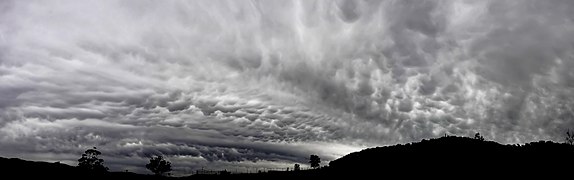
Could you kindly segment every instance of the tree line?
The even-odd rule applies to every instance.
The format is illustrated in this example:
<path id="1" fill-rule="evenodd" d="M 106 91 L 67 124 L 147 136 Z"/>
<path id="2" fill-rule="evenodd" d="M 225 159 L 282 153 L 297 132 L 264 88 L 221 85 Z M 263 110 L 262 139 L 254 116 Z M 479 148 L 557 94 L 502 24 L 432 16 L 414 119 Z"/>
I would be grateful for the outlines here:
<path id="1" fill-rule="evenodd" d="M 98 151 L 96 147 L 91 148 L 93 149 L 89 149 L 84 152 L 81 157 L 78 161 L 78 167 L 87 171 L 97 173 L 101 173 L 108 172 L 109 168 L 104 165 L 104 160 L 99 157 L 102 153 Z M 145 167 L 156 175 L 161 176 L 168 174 L 171 170 L 172 172 L 171 163 L 162 156 L 151 156 L 149 162 Z M 315 169 L 320 167 L 321 161 L 319 155 L 310 155 L 309 161 L 311 168 Z M 294 164 L 294 171 L 298 171 L 301 169 L 299 164 Z"/>
<path id="2" fill-rule="evenodd" d="M 101 173 L 106 172 L 110 169 L 104 166 L 104 160 L 100 158 L 101 152 L 96 149 L 98 148 L 94 147 L 91 149 L 89 149 L 84 152 L 81 157 L 78 161 L 78 167 L 87 171 L 92 172 Z M 172 171 L 171 167 L 171 163 L 162 156 L 154 156 L 150 158 L 149 163 L 144 166 L 156 175 L 160 176 Z"/>
<path id="3" fill-rule="evenodd" d="M 86 150 L 78 161 L 78 167 L 85 170 L 92 172 L 97 172 L 99 173 L 106 172 L 110 169 L 104 166 L 104 160 L 98 157 L 103 153 L 99 152 L 95 146 L 91 149 Z M 168 174 L 172 170 L 170 162 L 160 155 L 161 156 L 153 156 L 149 158 L 149 163 L 144 166 L 156 175 L 161 176 Z M 311 168 L 316 169 L 320 167 L 321 160 L 319 156 L 314 154 L 309 156 L 309 164 Z M 565 144 L 574 145 L 574 132 L 567 130 L 565 138 Z M 473 138 L 474 139 L 482 141 L 485 141 L 485 139 L 480 133 L 476 133 Z M 300 171 L 301 169 L 300 164 L 294 164 L 293 171 Z M 445 137 L 449 137 L 449 136 L 445 134 Z"/>

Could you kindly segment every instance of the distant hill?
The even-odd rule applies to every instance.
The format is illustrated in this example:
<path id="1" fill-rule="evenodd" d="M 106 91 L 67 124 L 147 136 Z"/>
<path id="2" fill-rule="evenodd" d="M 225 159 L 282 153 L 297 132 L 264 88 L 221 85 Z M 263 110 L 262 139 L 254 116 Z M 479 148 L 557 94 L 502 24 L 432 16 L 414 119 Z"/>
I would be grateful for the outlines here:
<path id="1" fill-rule="evenodd" d="M 371 148 L 349 154 L 336 160 L 330 162 L 328 166 L 319 169 L 294 172 L 279 171 L 253 174 L 197 175 L 186 177 L 176 178 L 162 177 L 124 172 L 114 172 L 99 174 L 90 173 L 76 167 L 58 163 L 37 162 L 18 159 L 0 158 L 0 171 L 6 177 L 18 177 L 18 179 L 34 178 L 53 179 L 136 179 L 140 180 L 151 179 L 266 179 L 279 177 L 293 179 L 315 179 L 324 177 L 335 178 L 354 176 L 369 177 L 418 177 L 422 176 L 435 177 L 461 177 L 465 178 L 482 177 L 518 176 L 523 177 L 531 175 L 565 175 L 570 176 L 574 170 L 574 146 L 548 141 L 531 142 L 524 145 L 503 145 L 495 142 L 463 137 L 448 136 L 435 139 L 425 140 L 418 142 L 382 147 Z"/>
<path id="2" fill-rule="evenodd" d="M 138 179 L 142 180 L 153 179 L 163 179 L 165 178 L 160 178 L 150 175 L 145 175 L 128 172 L 119 172 L 97 173 L 92 173 L 81 169 L 77 167 L 55 162 L 57 163 L 53 163 L 34 161 L 30 161 L 14 158 L 6 158 L 0 157 L 0 173 L 1 171 L 0 179 L 75 179 L 79 180 L 88 179 L 104 179 L 108 178 L 117 179 Z M 3 177 L 12 177 L 10 178 L 1 178 Z"/>

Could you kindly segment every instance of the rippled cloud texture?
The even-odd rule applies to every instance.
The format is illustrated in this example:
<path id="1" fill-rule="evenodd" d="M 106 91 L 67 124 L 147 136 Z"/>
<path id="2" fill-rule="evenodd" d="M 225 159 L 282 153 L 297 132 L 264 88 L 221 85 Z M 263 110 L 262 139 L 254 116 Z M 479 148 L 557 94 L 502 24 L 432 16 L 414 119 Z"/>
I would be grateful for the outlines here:
<path id="1" fill-rule="evenodd" d="M 106 164 L 116 171 L 127 169 L 142 173 L 149 156 L 163 154 L 171 160 L 177 173 L 185 174 L 202 167 L 239 170 L 257 167 L 291 167 L 293 163 L 306 163 L 309 154 L 317 154 L 326 162 L 365 147 L 408 142 L 447 134 L 466 135 L 480 132 L 488 139 L 504 143 L 520 143 L 538 140 L 561 140 L 564 130 L 574 127 L 574 0 L 475 1 L 471 0 L 306 1 L 235 1 L 67 0 L 2 0 L 0 7 L 0 155 L 39 160 L 60 161 L 74 165 L 84 150 L 96 145 L 103 153 Z"/>

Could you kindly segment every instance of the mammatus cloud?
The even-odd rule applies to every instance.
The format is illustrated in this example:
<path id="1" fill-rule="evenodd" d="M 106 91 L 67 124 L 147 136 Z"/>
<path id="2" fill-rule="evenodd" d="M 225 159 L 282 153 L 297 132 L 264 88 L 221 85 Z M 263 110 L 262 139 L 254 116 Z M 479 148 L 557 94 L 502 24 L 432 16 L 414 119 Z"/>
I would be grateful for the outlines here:
<path id="1" fill-rule="evenodd" d="M 0 1 L 0 149 L 0 155 L 74 163 L 84 149 L 96 146 L 103 151 L 107 164 L 114 170 L 127 169 L 142 172 L 148 156 L 162 154 L 172 161 L 177 174 L 186 174 L 201 167 L 232 168 L 290 167 L 294 163 L 305 163 L 309 154 L 319 154 L 326 162 L 364 147 L 407 142 L 446 134 L 467 135 L 480 131 L 486 138 L 505 143 L 517 143 L 538 140 L 560 140 L 565 129 L 574 128 L 574 50 L 574 3 L 567 0 L 527 1 L 425 1 L 403 0 L 372 1 L 121 1 Z"/>

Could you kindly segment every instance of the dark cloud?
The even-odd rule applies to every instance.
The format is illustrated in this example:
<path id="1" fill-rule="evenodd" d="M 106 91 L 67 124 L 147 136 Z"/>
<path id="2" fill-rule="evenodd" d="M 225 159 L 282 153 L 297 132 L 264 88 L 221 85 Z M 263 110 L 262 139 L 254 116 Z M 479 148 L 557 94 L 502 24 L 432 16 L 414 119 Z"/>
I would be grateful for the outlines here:
<path id="1" fill-rule="evenodd" d="M 364 147 L 407 142 L 447 134 L 470 135 L 478 131 L 487 138 L 505 143 L 517 143 L 538 140 L 560 140 L 565 129 L 574 127 L 574 82 L 572 45 L 574 40 L 574 4 L 569 0 L 527 1 L 417 1 L 413 0 L 389 1 L 196 1 L 167 2 L 137 1 L 67 1 L 57 4 L 45 1 L 0 1 L 0 155 L 75 164 L 78 155 L 87 148 L 98 146 L 105 154 L 106 163 L 114 170 L 126 169 L 144 173 L 143 165 L 151 154 L 163 154 L 172 161 L 178 174 L 187 174 L 200 167 L 228 168 L 289 167 L 294 163 L 305 164 L 308 154 L 319 154 L 325 162 Z"/>

